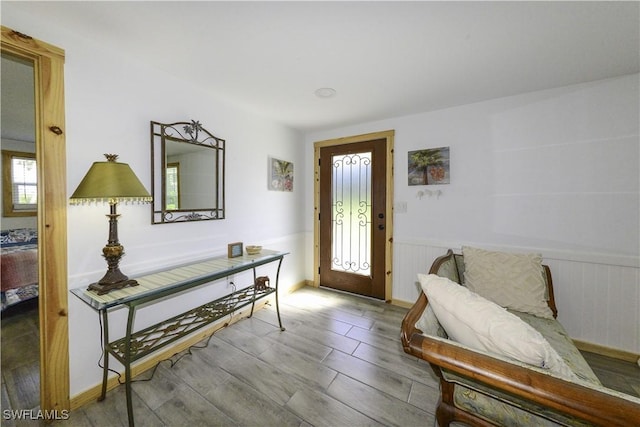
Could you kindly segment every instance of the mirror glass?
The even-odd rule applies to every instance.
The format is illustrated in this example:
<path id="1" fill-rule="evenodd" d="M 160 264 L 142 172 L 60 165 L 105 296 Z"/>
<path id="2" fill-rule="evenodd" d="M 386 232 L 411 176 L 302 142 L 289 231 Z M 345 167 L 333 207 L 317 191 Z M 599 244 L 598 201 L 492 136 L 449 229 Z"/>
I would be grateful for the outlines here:
<path id="1" fill-rule="evenodd" d="M 224 219 L 224 140 L 216 137 L 206 130 L 196 121 L 167 124 L 151 122 L 152 183 L 153 201 L 152 223 L 156 224 L 193 221 Z"/>

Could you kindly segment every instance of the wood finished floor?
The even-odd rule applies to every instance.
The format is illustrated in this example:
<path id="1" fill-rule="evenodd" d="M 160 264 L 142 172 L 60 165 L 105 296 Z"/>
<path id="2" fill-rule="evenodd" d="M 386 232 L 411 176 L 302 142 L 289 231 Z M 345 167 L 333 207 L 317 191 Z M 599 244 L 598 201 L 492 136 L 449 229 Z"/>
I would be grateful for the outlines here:
<path id="1" fill-rule="evenodd" d="M 136 426 L 233 426 L 367 426 L 371 425 L 402 426 L 434 425 L 434 412 L 439 387 L 428 364 L 404 354 L 399 339 L 399 327 L 407 310 L 372 300 L 321 289 L 305 288 L 281 299 L 281 311 L 285 332 L 278 330 L 275 309 L 270 307 L 217 332 L 203 349 L 193 349 L 191 354 L 174 356 L 171 361 L 161 362 L 151 380 L 133 383 L 133 400 Z M 126 400 L 124 386 L 109 392 L 105 401 L 92 403 L 72 412 L 70 420 L 53 424 L 68 426 L 127 426 Z M 637 365 L 621 363 L 596 355 L 584 355 L 605 385 L 640 396 L 640 369 Z M 32 399 L 22 396 L 34 391 L 33 379 L 27 379 L 26 392 L 19 393 L 20 385 L 11 369 L 2 369 L 2 408 L 31 408 Z M 20 360 L 20 351 L 6 351 L 13 334 L 30 331 L 32 326 L 18 326 L 2 321 L 2 367 Z M 36 425 L 3 420 L 2 425 Z M 23 375 L 28 364 L 23 356 Z"/>
<path id="2" fill-rule="evenodd" d="M 379 302 L 324 290 L 302 289 L 281 300 L 281 312 L 286 332 L 278 330 L 274 307 L 258 311 L 252 319 L 245 319 L 217 332 L 211 339 L 205 349 L 195 350 L 172 367 L 165 361 L 158 367 L 152 380 L 133 384 L 136 425 L 198 426 L 231 425 L 254 426 L 298 426 L 433 425 L 433 415 L 437 392 L 437 384 L 427 365 L 403 353 L 399 339 L 399 326 L 406 310 Z M 119 426 L 127 423 L 124 388 L 120 387 L 110 393 L 104 402 L 91 404 L 72 414 L 72 420 L 80 426 Z"/>
<path id="3" fill-rule="evenodd" d="M 37 306 L 25 312 L 7 318 L 3 317 L 1 321 L 1 353 L 2 409 L 34 409 L 39 407 L 39 335 L 38 314 Z M 2 426 L 14 424 L 7 424 L 2 416 Z"/>

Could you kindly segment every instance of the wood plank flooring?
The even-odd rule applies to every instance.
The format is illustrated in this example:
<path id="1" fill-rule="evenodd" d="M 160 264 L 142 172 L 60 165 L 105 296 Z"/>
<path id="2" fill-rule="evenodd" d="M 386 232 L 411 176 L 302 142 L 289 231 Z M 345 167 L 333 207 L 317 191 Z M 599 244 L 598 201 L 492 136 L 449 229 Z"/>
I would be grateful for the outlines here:
<path id="1" fill-rule="evenodd" d="M 582 353 L 585 359 L 604 386 L 633 396 L 640 397 L 640 367 L 638 364 L 619 360 L 612 361 L 611 358 L 597 354 L 583 351 Z"/>
<path id="2" fill-rule="evenodd" d="M 193 350 L 172 367 L 170 362 L 162 362 L 150 381 L 133 383 L 136 425 L 197 426 L 230 425 L 253 426 L 413 426 L 434 424 L 434 411 L 438 393 L 438 385 L 429 365 L 403 353 L 399 337 L 399 327 L 406 310 L 377 301 L 321 289 L 305 288 L 281 299 L 281 312 L 286 332 L 278 330 L 275 309 L 270 307 L 217 332 L 203 349 Z M 119 426 L 127 424 L 124 386 L 109 392 L 105 401 L 88 405 L 72 413 L 71 420 L 78 426 Z"/>
<path id="3" fill-rule="evenodd" d="M 24 312 L 8 317 L 3 317 L 1 321 L 1 347 L 2 409 L 35 409 L 39 407 L 39 391 L 40 387 L 39 376 L 39 333 L 38 314 L 37 305 Z M 6 424 L 3 416 L 2 426 L 13 424 Z"/>
<path id="4" fill-rule="evenodd" d="M 142 376 L 149 381 L 138 381 L 133 384 L 133 402 L 137 426 L 312 426 L 434 426 L 434 411 L 438 396 L 438 386 L 434 374 L 426 363 L 404 353 L 399 340 L 400 323 L 407 310 L 377 301 L 323 289 L 303 288 L 281 299 L 281 313 L 286 332 L 279 331 L 274 307 L 269 307 L 214 334 L 204 348 L 181 354 L 159 364 L 152 377 L 150 371 Z M 127 426 L 125 387 L 117 387 L 101 402 L 92 403 L 72 412 L 70 420 L 52 424 L 64 426 Z M 620 387 L 631 394 L 640 395 L 640 369 L 635 365 L 627 366 L 596 355 L 584 355 L 605 384 L 613 388 Z M 18 387 L 8 384 L 15 380 L 5 374 L 12 369 L 2 369 L 2 408 L 30 408 L 15 400 Z M 11 334 L 2 321 L 3 368 L 14 359 L 16 352 L 4 353 Z M 2 426 L 36 425 L 3 420 Z M 13 326 L 15 331 L 31 328 Z"/>

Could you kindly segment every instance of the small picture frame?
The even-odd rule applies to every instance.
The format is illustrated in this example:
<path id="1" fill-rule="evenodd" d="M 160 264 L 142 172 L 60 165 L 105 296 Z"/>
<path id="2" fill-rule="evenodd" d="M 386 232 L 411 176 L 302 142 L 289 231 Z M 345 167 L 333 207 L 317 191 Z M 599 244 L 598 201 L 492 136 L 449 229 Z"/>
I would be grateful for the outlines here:
<path id="1" fill-rule="evenodd" d="M 243 254 L 243 243 L 241 242 L 235 242 L 237 243 L 232 243 L 228 244 L 228 258 L 232 258 L 242 256 Z"/>

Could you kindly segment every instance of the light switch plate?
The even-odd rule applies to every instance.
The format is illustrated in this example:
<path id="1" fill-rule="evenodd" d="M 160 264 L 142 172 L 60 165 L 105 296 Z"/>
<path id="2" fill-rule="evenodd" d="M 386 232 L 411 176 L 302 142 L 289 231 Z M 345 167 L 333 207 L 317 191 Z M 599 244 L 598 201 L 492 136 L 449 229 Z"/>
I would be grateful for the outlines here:
<path id="1" fill-rule="evenodd" d="M 405 201 L 399 201 L 394 203 L 394 212 L 397 213 L 407 213 L 407 202 Z"/>

